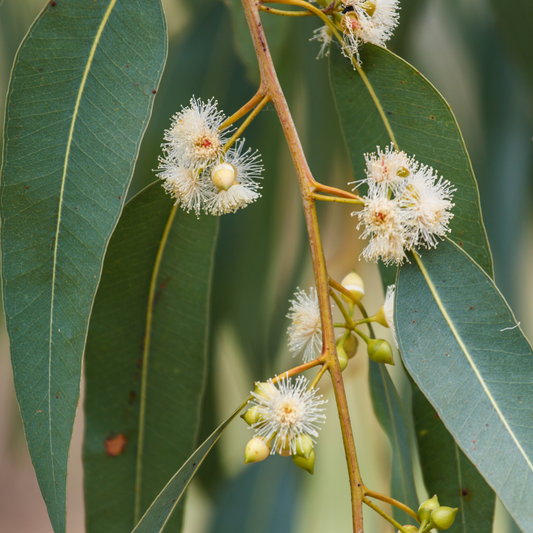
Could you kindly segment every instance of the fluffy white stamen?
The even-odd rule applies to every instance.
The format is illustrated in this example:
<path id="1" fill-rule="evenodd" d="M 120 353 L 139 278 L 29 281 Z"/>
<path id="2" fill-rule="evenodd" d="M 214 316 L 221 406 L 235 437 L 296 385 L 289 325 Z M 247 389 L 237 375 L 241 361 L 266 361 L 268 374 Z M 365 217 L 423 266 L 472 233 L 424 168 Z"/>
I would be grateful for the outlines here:
<path id="1" fill-rule="evenodd" d="M 166 141 L 163 146 L 169 157 L 180 162 L 184 166 L 196 170 L 201 169 L 222 155 L 222 147 L 226 139 L 224 134 L 219 129 L 225 119 L 225 115 L 217 109 L 217 102 L 211 98 L 207 103 L 193 97 L 190 101 L 190 106 L 184 108 L 174 116 L 170 129 L 166 130 L 164 137 Z"/>
<path id="2" fill-rule="evenodd" d="M 322 341 L 321 318 L 318 297 L 315 289 L 311 288 L 309 297 L 304 290 L 298 289 L 295 295 L 295 299 L 290 301 L 291 305 L 287 317 L 291 319 L 292 323 L 287 332 L 289 337 L 288 341 L 289 349 L 295 356 L 303 351 L 303 359 L 305 363 L 316 358 L 322 350 Z"/>
<path id="3" fill-rule="evenodd" d="M 271 379 L 265 384 L 260 384 L 258 392 L 251 392 L 254 397 L 251 403 L 257 406 L 258 416 L 259 421 L 252 426 L 255 431 L 255 435 L 270 443 L 272 455 L 276 452 L 283 455 L 296 453 L 297 444 L 301 442 L 302 436 L 308 436 L 314 443 L 318 436 L 319 424 L 325 422 L 324 408 L 319 407 L 328 402 L 317 394 L 317 389 L 307 390 L 309 382 L 305 377 L 299 376 L 294 382 L 285 375 L 275 386 Z"/>
<path id="4" fill-rule="evenodd" d="M 394 305 L 395 289 L 395 285 L 391 285 L 387 287 L 387 291 L 385 301 L 383 305 L 383 310 L 386 322 L 390 329 L 392 333 L 395 342 L 398 347 L 398 345 L 394 322 Z"/>

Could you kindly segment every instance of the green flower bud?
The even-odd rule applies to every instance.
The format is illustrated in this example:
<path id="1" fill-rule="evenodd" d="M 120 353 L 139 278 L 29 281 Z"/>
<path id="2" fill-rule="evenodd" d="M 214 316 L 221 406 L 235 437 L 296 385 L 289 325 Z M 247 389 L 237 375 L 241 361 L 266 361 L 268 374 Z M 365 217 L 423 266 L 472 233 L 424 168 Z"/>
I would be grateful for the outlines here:
<path id="1" fill-rule="evenodd" d="M 392 349 L 389 343 L 382 339 L 370 339 L 367 346 L 367 352 L 369 357 L 374 361 L 380 363 L 384 363 L 392 365 L 395 365 L 392 354 Z"/>
<path id="2" fill-rule="evenodd" d="M 432 512 L 436 509 L 440 507 L 439 501 L 436 494 L 432 498 L 425 501 L 420 504 L 418 511 L 418 515 L 422 523 L 423 522 L 429 523 L 430 517 Z"/>
<path id="3" fill-rule="evenodd" d="M 386 320 L 386 317 L 383 305 L 376 314 L 374 318 L 376 322 L 385 327 L 389 328 L 389 326 Z"/>
<path id="4" fill-rule="evenodd" d="M 349 359 L 346 353 L 342 347 L 337 347 L 337 355 L 341 372 L 344 371 L 348 364 Z"/>
<path id="5" fill-rule="evenodd" d="M 312 475 L 314 474 L 315 453 L 313 449 L 307 459 L 300 455 L 292 455 L 292 459 L 295 464 L 300 468 L 304 469 Z"/>
<path id="6" fill-rule="evenodd" d="M 270 398 L 277 393 L 277 389 L 273 383 L 269 382 L 255 382 L 255 388 L 254 392 L 258 395 L 266 399 Z"/>
<path id="7" fill-rule="evenodd" d="M 344 288 L 351 292 L 357 300 L 362 299 L 365 293 L 364 283 L 361 277 L 353 270 L 346 276 L 341 283 Z M 348 303 L 352 303 L 352 301 L 347 295 L 341 294 L 343 300 Z"/>
<path id="8" fill-rule="evenodd" d="M 270 453 L 270 447 L 266 444 L 264 440 L 259 437 L 253 437 L 247 444 L 245 450 L 245 464 L 263 461 L 263 460 L 267 458 Z"/>
<path id="9" fill-rule="evenodd" d="M 410 533 L 418 533 L 419 529 L 415 526 L 411 525 L 403 525 L 404 529 Z M 399 531 L 398 531 L 398 533 L 403 533 Z"/>
<path id="10" fill-rule="evenodd" d="M 296 440 L 296 455 L 301 456 L 308 460 L 313 450 L 314 444 L 312 440 L 308 435 L 302 434 L 300 438 Z"/>
<path id="11" fill-rule="evenodd" d="M 430 521 L 431 527 L 440 530 L 444 530 L 449 528 L 453 524 L 458 508 L 454 508 L 443 506 L 436 508 L 431 514 Z"/>
<path id="12" fill-rule="evenodd" d="M 376 8 L 376 1 L 374 0 L 367 0 L 359 6 L 368 13 L 367 14 L 371 17 L 374 15 Z"/>
<path id="13" fill-rule="evenodd" d="M 351 359 L 356 355 L 358 347 L 358 338 L 352 333 L 350 333 L 350 334 L 344 343 L 343 347 L 349 359 Z"/>
<path id="14" fill-rule="evenodd" d="M 251 426 L 260 420 L 260 414 L 258 411 L 258 406 L 254 406 L 246 411 L 245 413 L 241 415 L 241 417 L 247 424 Z"/>

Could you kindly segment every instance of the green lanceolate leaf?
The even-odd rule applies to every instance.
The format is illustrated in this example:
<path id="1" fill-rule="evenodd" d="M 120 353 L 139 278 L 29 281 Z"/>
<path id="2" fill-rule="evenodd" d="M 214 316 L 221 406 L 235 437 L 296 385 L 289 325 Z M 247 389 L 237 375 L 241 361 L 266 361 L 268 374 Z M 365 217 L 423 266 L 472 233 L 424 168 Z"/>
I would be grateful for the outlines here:
<path id="1" fill-rule="evenodd" d="M 409 372 L 466 455 L 498 495 L 510 513 L 525 533 L 533 532 L 533 442 L 533 351 L 517 324 L 512 312 L 490 278 L 467 254 L 451 241 L 445 239 L 436 249 L 424 251 L 421 258 L 411 256 L 411 263 L 401 267 L 397 282 L 395 305 L 395 320 L 402 357 Z M 444 472 L 450 468 L 440 445 L 433 450 Z"/>
<path id="2" fill-rule="evenodd" d="M 391 495 L 394 499 L 402 502 L 412 509 L 418 509 L 418 500 L 414 478 L 409 429 L 400 398 L 387 370 L 384 365 L 370 361 L 369 372 L 370 389 L 373 406 L 376 416 L 381 426 L 387 435 L 391 444 L 392 454 Z M 393 508 L 394 518 L 403 524 L 415 523 L 411 517 L 397 508 Z"/>
<path id="3" fill-rule="evenodd" d="M 156 182 L 135 196 L 126 206 L 110 242 L 91 320 L 85 356 L 86 377 L 84 466 L 87 532 L 129 533 L 171 476 L 193 451 L 200 422 L 200 412 L 206 369 L 206 347 L 211 269 L 218 222 L 216 217 L 203 216 L 199 219 L 175 206 L 160 184 Z M 175 513 L 172 520 L 175 530 L 180 530 L 181 513 Z"/>
<path id="4" fill-rule="evenodd" d="M 378 144 L 382 149 L 394 140 L 399 149 L 415 156 L 419 162 L 434 168 L 457 188 L 454 198 L 454 217 L 450 225 L 451 229 L 450 238 L 460 246 L 464 248 L 485 271 L 492 275 L 492 260 L 481 216 L 478 190 L 469 157 L 460 131 L 454 116 L 447 103 L 433 86 L 413 67 L 386 49 L 366 43 L 361 51 L 362 69 L 365 77 L 361 76 L 341 54 L 339 50 L 332 47 L 330 63 L 330 74 L 341 121 L 356 180 L 365 179 L 365 166 L 364 153 L 375 152 Z"/>
<path id="5" fill-rule="evenodd" d="M 376 144 L 383 147 L 394 140 L 399 148 L 416 157 L 422 163 L 434 167 L 458 188 L 454 196 L 455 204 L 451 238 L 475 258 L 488 273 L 492 276 L 492 260 L 482 221 L 476 182 L 460 130 L 448 105 L 435 88 L 414 68 L 387 50 L 365 43 L 361 56 L 365 78 L 353 70 L 349 62 L 337 52 L 331 54 L 330 73 L 339 112 L 356 180 L 365 178 L 363 153 L 375 151 Z M 479 487 L 480 494 L 487 494 L 491 491 L 475 473 L 474 469 L 465 469 L 462 474 L 464 484 Z M 423 472 L 428 473 L 433 467 L 425 462 L 430 453 L 422 449 L 426 442 L 417 434 Z M 443 455 L 455 456 L 456 446 L 452 439 L 443 438 L 440 445 Z M 394 281 L 396 268 L 379 266 L 385 284 L 390 286 Z M 463 522 L 470 523 L 478 516 L 471 505 L 465 507 Z M 431 493 L 436 486 L 442 492 L 443 484 L 433 485 L 435 477 L 426 475 L 425 480 Z M 422 396 L 414 395 L 413 404 L 415 411 L 425 410 L 427 402 L 417 403 Z M 448 492 L 454 490 L 455 483 L 452 479 Z"/>
<path id="6" fill-rule="evenodd" d="M 160 0 L 107 0 L 99 2 L 72 0 L 48 4 L 28 33 L 16 57 L 7 98 L 1 192 L 3 293 L 16 387 L 30 453 L 54 529 L 58 533 L 65 530 L 65 496 L 68 452 L 78 398 L 82 356 L 90 313 L 107 244 L 120 213 L 166 57 L 166 26 Z"/>
<path id="7" fill-rule="evenodd" d="M 495 504 L 495 495 L 475 467 L 458 446 L 440 419 L 437 413 L 416 385 L 413 391 L 413 414 L 419 447 L 424 481 L 430 495 L 437 494 L 441 504 L 459 509 L 450 533 L 492 533 Z"/>
<path id="8" fill-rule="evenodd" d="M 153 502 L 133 531 L 136 533 L 160 533 L 166 525 L 171 515 L 175 508 L 180 502 L 188 486 L 204 459 L 227 427 L 241 411 L 249 400 L 247 399 L 232 415 L 211 434 L 174 475 Z"/>

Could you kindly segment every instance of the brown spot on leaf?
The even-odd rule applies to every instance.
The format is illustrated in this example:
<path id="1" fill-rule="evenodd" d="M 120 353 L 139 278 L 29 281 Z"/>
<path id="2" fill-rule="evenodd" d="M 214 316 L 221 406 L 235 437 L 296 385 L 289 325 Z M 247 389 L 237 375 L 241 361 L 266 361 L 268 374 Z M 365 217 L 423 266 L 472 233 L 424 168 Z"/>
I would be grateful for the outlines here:
<path id="1" fill-rule="evenodd" d="M 121 433 L 115 436 L 111 436 L 107 437 L 104 443 L 105 450 L 107 455 L 111 457 L 115 457 L 121 455 L 124 451 L 127 445 L 127 440 L 125 436 Z"/>

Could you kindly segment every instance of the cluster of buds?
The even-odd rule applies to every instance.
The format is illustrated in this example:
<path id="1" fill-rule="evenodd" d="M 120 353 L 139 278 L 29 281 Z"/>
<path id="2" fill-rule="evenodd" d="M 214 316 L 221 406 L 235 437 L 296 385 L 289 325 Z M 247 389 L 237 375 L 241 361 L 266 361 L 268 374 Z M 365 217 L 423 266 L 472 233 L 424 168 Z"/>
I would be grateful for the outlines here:
<path id="1" fill-rule="evenodd" d="M 370 237 L 370 241 L 361 255 L 367 260 L 374 261 L 380 259 L 386 264 L 394 263 L 401 264 L 406 258 L 406 251 L 418 249 L 420 246 L 435 247 L 443 236 L 450 231 L 448 225 L 453 216 L 450 210 L 454 205 L 451 200 L 455 190 L 449 182 L 438 176 L 432 168 L 419 164 L 413 157 L 409 157 L 403 152 L 394 150 L 392 145 L 383 151 L 377 146 L 377 153 L 365 154 L 367 179 L 357 182 L 355 186 L 366 184 L 368 188 L 363 211 L 351 213 L 359 218 L 358 228 L 363 226 L 362 238 Z"/>
<path id="2" fill-rule="evenodd" d="M 190 101 L 190 106 L 184 108 L 172 118 L 171 128 L 165 130 L 163 148 L 165 157 L 160 157 L 158 172 L 165 188 L 187 212 L 194 211 L 198 217 L 202 210 L 207 214 L 218 215 L 233 212 L 246 206 L 260 197 L 256 180 L 261 178 L 262 166 L 258 152 L 252 153 L 250 149 L 244 151 L 244 139 L 237 140 L 235 144 L 226 151 L 224 144 L 229 138 L 230 129 L 223 127 L 226 116 L 217 109 L 217 101 L 210 100 L 205 103 L 193 97 Z"/>
<path id="3" fill-rule="evenodd" d="M 367 344 L 367 353 L 370 359 L 379 363 L 394 365 L 392 349 L 389 343 L 383 339 L 376 339 L 370 338 L 360 332 L 357 332 Z M 385 302 L 376 315 L 369 320 L 377 322 L 386 327 L 390 328 L 394 335 L 393 309 L 394 287 L 392 287 L 392 291 L 387 291 L 387 295 Z M 353 271 L 342 280 L 342 286 L 350 292 L 357 301 L 360 301 L 364 295 L 364 283 L 359 275 Z M 350 313 L 353 308 L 353 299 L 343 294 L 343 300 L 349 304 Z"/>
<path id="4" fill-rule="evenodd" d="M 437 496 L 436 495 L 421 504 L 418 510 L 418 516 L 420 520 L 420 527 L 416 531 L 420 533 L 426 533 L 433 529 L 441 530 L 445 530 L 451 527 L 455 519 L 458 508 L 453 508 L 445 506 L 440 506 Z"/>
<path id="5" fill-rule="evenodd" d="M 294 382 L 284 375 L 276 384 L 271 380 L 264 382 L 257 382 L 252 393 L 251 407 L 241 416 L 250 427 L 255 430 L 255 435 L 247 444 L 245 450 L 245 464 L 259 462 L 276 453 L 283 456 L 291 456 L 294 463 L 299 467 L 313 475 L 315 461 L 314 438 L 318 437 L 318 423 L 324 423 L 325 419 L 322 396 L 317 394 L 317 389 L 308 389 L 309 382 L 302 376 L 298 377 Z"/>

